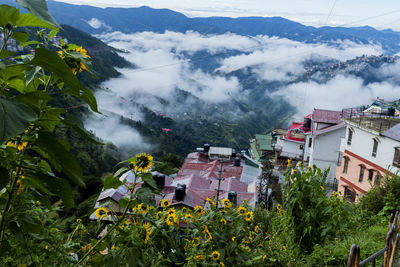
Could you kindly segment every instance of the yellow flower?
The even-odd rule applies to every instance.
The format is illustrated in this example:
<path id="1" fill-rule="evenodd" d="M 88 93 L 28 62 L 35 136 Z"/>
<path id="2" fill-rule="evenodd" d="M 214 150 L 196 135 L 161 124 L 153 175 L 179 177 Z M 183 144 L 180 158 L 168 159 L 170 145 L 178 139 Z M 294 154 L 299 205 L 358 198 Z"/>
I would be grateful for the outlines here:
<path id="1" fill-rule="evenodd" d="M 287 167 L 290 167 L 291 161 L 289 158 L 287 162 Z"/>
<path id="2" fill-rule="evenodd" d="M 239 207 L 237 210 L 238 213 L 243 216 L 244 215 L 246 215 L 247 209 L 244 207 Z"/>
<path id="3" fill-rule="evenodd" d="M 207 240 L 208 241 L 212 240 L 212 236 L 208 229 L 208 228 L 205 224 L 204 226 L 204 230 L 202 232 Z"/>
<path id="4" fill-rule="evenodd" d="M 253 212 L 247 212 L 245 219 L 247 221 L 251 221 L 253 217 Z"/>
<path id="5" fill-rule="evenodd" d="M 288 251 L 287 250 L 286 246 L 284 246 L 282 247 L 284 251 Z"/>
<path id="6" fill-rule="evenodd" d="M 194 257 L 194 260 L 198 261 L 203 260 L 204 260 L 204 256 L 202 255 L 198 255 Z"/>
<path id="7" fill-rule="evenodd" d="M 222 267 L 224 267 L 225 266 L 223 262 L 221 262 L 218 264 Z"/>
<path id="8" fill-rule="evenodd" d="M 40 207 L 41 203 L 40 201 L 36 201 L 35 203 L 38 207 L 39 205 Z"/>
<path id="9" fill-rule="evenodd" d="M 150 233 L 151 235 L 150 229 L 151 231 L 151 227 L 149 222 L 147 222 L 143 224 L 144 228 L 146 232 L 146 234 L 144 242 L 146 245 L 149 239 Z"/>
<path id="10" fill-rule="evenodd" d="M 45 249 L 48 250 L 49 250 L 49 249 L 48 245 L 45 245 Z"/>
<path id="11" fill-rule="evenodd" d="M 112 245 L 111 250 L 115 250 L 115 245 Z"/>
<path id="12" fill-rule="evenodd" d="M 257 234 L 259 231 L 259 227 L 260 226 L 256 225 L 254 230 Z"/>
<path id="13" fill-rule="evenodd" d="M 18 188 L 16 192 L 14 193 L 18 194 L 20 193 L 24 190 L 24 186 L 21 180 L 21 179 L 25 177 L 21 176 L 21 177 L 22 178 L 17 180 Z"/>
<path id="14" fill-rule="evenodd" d="M 206 198 L 206 201 L 210 203 L 211 205 L 216 206 L 216 203 L 212 200 L 210 198 Z"/>
<path id="15" fill-rule="evenodd" d="M 136 156 L 134 160 L 131 162 L 133 167 L 136 172 L 146 172 L 150 169 L 153 164 L 153 157 L 150 155 L 145 154 L 147 153 L 143 153 L 141 154 Z"/>
<path id="16" fill-rule="evenodd" d="M 163 199 L 160 203 L 161 206 L 165 208 L 169 206 L 170 206 L 170 201 L 167 199 Z"/>
<path id="17" fill-rule="evenodd" d="M 332 195 L 332 197 L 334 197 L 338 196 L 338 192 L 335 191 Z"/>
<path id="18" fill-rule="evenodd" d="M 194 209 L 195 213 L 199 215 L 203 215 L 205 213 L 202 207 L 198 205 L 194 207 Z"/>
<path id="19" fill-rule="evenodd" d="M 262 262 L 266 262 L 265 261 L 267 257 L 265 254 L 262 259 Z"/>
<path id="20" fill-rule="evenodd" d="M 158 211 L 156 214 L 156 219 L 160 219 L 161 217 L 162 211 Z"/>
<path id="21" fill-rule="evenodd" d="M 176 215 L 175 214 L 171 214 L 170 216 L 169 214 L 166 220 L 166 221 L 169 226 L 173 226 L 177 221 Z"/>
<path id="22" fill-rule="evenodd" d="M 227 222 L 225 218 L 223 218 L 219 221 L 222 222 L 223 224 L 227 224 Z"/>
<path id="23" fill-rule="evenodd" d="M 15 143 L 12 141 L 8 141 L 6 145 L 6 146 L 11 147 L 15 147 Z"/>
<path id="24" fill-rule="evenodd" d="M 232 241 L 235 241 L 236 237 L 234 235 L 232 238 Z"/>
<path id="25" fill-rule="evenodd" d="M 213 251 L 211 255 L 212 259 L 212 260 L 216 261 L 220 259 L 220 252 L 218 251 Z"/>
<path id="26" fill-rule="evenodd" d="M 18 151 L 21 151 L 27 146 L 28 142 L 24 142 L 26 141 L 23 142 L 18 144 L 18 148 L 17 146 Z"/>
<path id="27" fill-rule="evenodd" d="M 195 247 L 200 243 L 200 239 L 197 237 L 193 239 L 192 243 L 193 247 Z"/>
<path id="28" fill-rule="evenodd" d="M 140 215 L 140 213 L 146 214 L 148 212 L 149 208 L 149 206 L 147 205 L 143 205 L 143 203 L 139 204 L 137 207 L 137 209 Z"/>
<path id="29" fill-rule="evenodd" d="M 74 68 L 71 68 L 71 70 L 75 76 L 77 73 L 77 72 L 76 68 L 72 67 Z"/>
<path id="30" fill-rule="evenodd" d="M 79 217 L 76 221 L 78 224 L 82 222 L 82 221 Z"/>
<path id="31" fill-rule="evenodd" d="M 320 186 L 320 189 L 324 191 L 324 187 L 322 186 Z"/>
<path id="32" fill-rule="evenodd" d="M 84 57 L 89 58 L 91 57 L 88 55 L 87 54 L 87 50 L 81 47 L 79 47 L 77 48 L 73 51 L 81 53 Z"/>
<path id="33" fill-rule="evenodd" d="M 292 169 L 291 173 L 292 175 L 295 174 L 296 170 L 294 169 Z"/>
<path id="34" fill-rule="evenodd" d="M 227 199 L 223 199 L 222 201 L 222 205 L 226 208 L 230 208 L 232 205 L 232 203 Z"/>
<path id="35" fill-rule="evenodd" d="M 174 208 L 172 208 L 167 211 L 167 215 L 170 215 L 175 214 L 176 216 L 176 212 Z"/>
<path id="36" fill-rule="evenodd" d="M 99 207 L 95 212 L 95 217 L 96 215 L 97 219 L 102 219 L 103 217 L 107 215 L 108 211 L 107 209 L 103 207 Z"/>

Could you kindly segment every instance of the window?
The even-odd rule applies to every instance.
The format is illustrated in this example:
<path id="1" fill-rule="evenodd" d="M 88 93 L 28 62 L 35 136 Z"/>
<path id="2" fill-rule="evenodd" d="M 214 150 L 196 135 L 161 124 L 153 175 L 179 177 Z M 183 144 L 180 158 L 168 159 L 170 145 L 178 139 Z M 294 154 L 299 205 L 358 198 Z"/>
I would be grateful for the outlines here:
<path id="1" fill-rule="evenodd" d="M 400 167 L 400 148 L 396 147 L 398 148 L 395 148 L 395 151 L 393 161 L 393 165 L 399 167 Z"/>
<path id="2" fill-rule="evenodd" d="M 383 177 L 379 174 L 381 173 L 378 173 L 375 178 L 375 183 L 374 181 L 375 185 L 379 185 L 380 183 L 381 177 Z"/>
<path id="3" fill-rule="evenodd" d="M 312 146 L 312 138 L 309 138 L 309 148 L 313 147 Z"/>
<path id="4" fill-rule="evenodd" d="M 355 192 L 354 192 L 347 187 L 345 187 L 344 196 L 344 198 L 350 202 L 353 202 L 351 203 L 355 202 L 355 198 L 356 196 Z"/>
<path id="5" fill-rule="evenodd" d="M 344 158 L 344 162 L 343 173 L 347 173 L 349 161 L 349 158 L 347 157 L 342 157 Z"/>
<path id="6" fill-rule="evenodd" d="M 343 152 L 341 152 L 339 151 L 338 155 L 337 166 L 341 166 L 343 157 Z"/>
<path id="7" fill-rule="evenodd" d="M 376 157 L 378 146 L 378 139 L 376 138 L 373 139 L 373 144 L 372 157 Z"/>
<path id="8" fill-rule="evenodd" d="M 347 144 L 350 145 L 351 145 L 353 133 L 353 129 L 349 128 L 348 131 L 348 135 Z"/>
<path id="9" fill-rule="evenodd" d="M 300 145 L 299 148 L 301 150 L 305 149 L 304 148 L 304 145 Z"/>
<path id="10" fill-rule="evenodd" d="M 368 171 L 368 179 L 371 183 L 373 181 L 374 171 L 375 170 L 371 169 Z"/>
<path id="11" fill-rule="evenodd" d="M 364 165 L 360 165 L 360 171 L 359 178 L 359 182 L 362 182 L 364 177 L 364 173 L 366 168 Z"/>

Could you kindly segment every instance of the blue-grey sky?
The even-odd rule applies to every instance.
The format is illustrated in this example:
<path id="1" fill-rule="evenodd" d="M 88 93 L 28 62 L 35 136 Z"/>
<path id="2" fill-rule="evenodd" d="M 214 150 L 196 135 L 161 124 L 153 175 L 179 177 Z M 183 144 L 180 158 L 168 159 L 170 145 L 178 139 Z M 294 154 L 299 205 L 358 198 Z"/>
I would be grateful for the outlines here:
<path id="1" fill-rule="evenodd" d="M 207 16 L 227 16 L 231 17 L 248 16 L 281 16 L 307 25 L 320 26 L 324 25 L 339 26 L 339 25 L 352 26 L 369 25 L 380 29 L 389 28 L 400 30 L 400 0 L 296 0 L 199 0 L 149 0 L 145 1 L 135 0 L 56 0 L 74 4 L 81 4 L 92 5 L 100 7 L 136 7 L 145 5 L 155 8 L 166 8 L 181 12 L 190 17 Z"/>

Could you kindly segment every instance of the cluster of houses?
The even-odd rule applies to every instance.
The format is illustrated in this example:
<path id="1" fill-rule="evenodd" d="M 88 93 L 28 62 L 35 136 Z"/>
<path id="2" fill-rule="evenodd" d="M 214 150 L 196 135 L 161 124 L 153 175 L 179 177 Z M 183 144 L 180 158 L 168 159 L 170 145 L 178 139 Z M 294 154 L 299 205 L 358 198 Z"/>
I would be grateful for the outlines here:
<path id="1" fill-rule="evenodd" d="M 356 201 L 384 176 L 396 174 L 400 169 L 400 117 L 397 109 L 378 98 L 371 107 L 346 109 L 339 111 L 314 109 L 313 113 L 305 116 L 303 121 L 293 122 L 288 129 L 276 129 L 270 134 L 259 134 L 250 140 L 249 157 L 245 150 L 238 154 L 233 148 L 219 147 L 213 147 L 207 144 L 193 152 L 188 154 L 182 167 L 176 175 L 170 176 L 156 172 L 151 173 L 161 193 L 156 199 L 157 206 L 162 199 L 169 199 L 171 206 L 193 208 L 197 206 L 208 208 L 207 197 L 216 200 L 228 199 L 239 205 L 245 201 L 251 206 L 255 206 L 262 196 L 258 190 L 263 189 L 262 183 L 262 177 L 265 172 L 264 168 L 273 168 L 275 172 L 284 171 L 289 158 L 293 168 L 300 162 L 310 166 L 316 165 L 319 169 L 329 169 L 327 180 L 327 191 L 338 191 L 347 199 L 352 202 Z M 133 172 L 127 172 L 119 178 L 126 183 L 115 189 L 111 188 L 103 191 L 98 197 L 95 208 L 105 206 L 112 212 L 116 214 L 121 213 L 123 209 L 118 205 L 119 200 L 128 194 L 128 189 L 134 180 Z M 143 182 L 139 181 L 136 189 L 140 187 Z M 93 213 L 90 218 L 96 219 Z"/>
<path id="2" fill-rule="evenodd" d="M 228 199 L 239 205 L 245 200 L 250 206 L 255 206 L 257 199 L 257 183 L 261 174 L 261 169 L 258 163 L 244 153 L 236 153 L 234 149 L 223 147 L 215 147 L 205 144 L 203 148 L 198 148 L 195 152 L 188 154 L 182 167 L 177 174 L 173 177 L 157 172 L 152 173 L 154 179 L 162 194 L 155 197 L 157 206 L 162 199 L 168 199 L 173 207 L 186 207 L 192 209 L 197 206 L 201 206 L 207 208 L 208 203 L 205 199 L 210 198 L 216 200 Z M 120 179 L 126 183 L 115 189 L 112 188 L 102 191 L 98 198 L 94 208 L 105 206 L 110 211 L 116 214 L 124 212 L 118 204 L 119 200 L 129 193 L 127 188 L 134 182 L 134 177 L 133 173 L 129 171 L 122 175 Z M 139 180 L 136 187 L 139 188 L 142 182 Z M 94 212 L 90 219 L 96 219 Z"/>
<path id="3" fill-rule="evenodd" d="M 314 109 L 313 113 L 308 115 L 300 122 L 293 122 L 288 130 L 278 129 L 274 130 L 273 148 L 275 153 L 274 165 L 284 164 L 289 159 L 295 161 L 302 161 L 309 165 L 315 165 L 323 170 L 329 168 L 328 181 L 331 190 L 336 190 L 352 202 L 356 201 L 364 194 L 386 174 L 391 175 L 396 174 L 400 169 L 400 120 L 398 110 L 392 106 L 387 106 L 379 97 L 371 106 L 365 109 L 345 109 L 341 111 Z"/>

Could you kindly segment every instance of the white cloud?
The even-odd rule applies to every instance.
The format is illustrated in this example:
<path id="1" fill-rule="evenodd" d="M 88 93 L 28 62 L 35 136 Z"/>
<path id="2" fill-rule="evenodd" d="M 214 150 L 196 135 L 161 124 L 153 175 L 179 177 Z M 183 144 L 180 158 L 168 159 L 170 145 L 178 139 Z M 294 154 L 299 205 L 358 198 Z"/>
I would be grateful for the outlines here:
<path id="1" fill-rule="evenodd" d="M 305 82 L 293 84 L 273 94 L 276 96 L 280 96 L 287 100 L 289 103 L 296 107 L 298 112 L 294 118 L 298 120 L 301 119 L 307 114 L 312 113 L 314 108 L 321 109 L 339 110 L 346 108 L 355 107 L 369 104 L 378 96 L 388 101 L 398 99 L 400 96 L 400 86 L 393 85 L 387 82 L 364 85 L 362 79 L 352 76 L 347 76 L 339 75 L 324 84 L 322 84 L 315 82 Z"/>
<path id="2" fill-rule="evenodd" d="M 104 30 L 109 31 L 113 28 L 100 20 L 97 19 L 97 18 L 93 18 L 89 21 L 87 21 L 88 24 L 95 29 L 105 28 L 104 29 Z"/>

